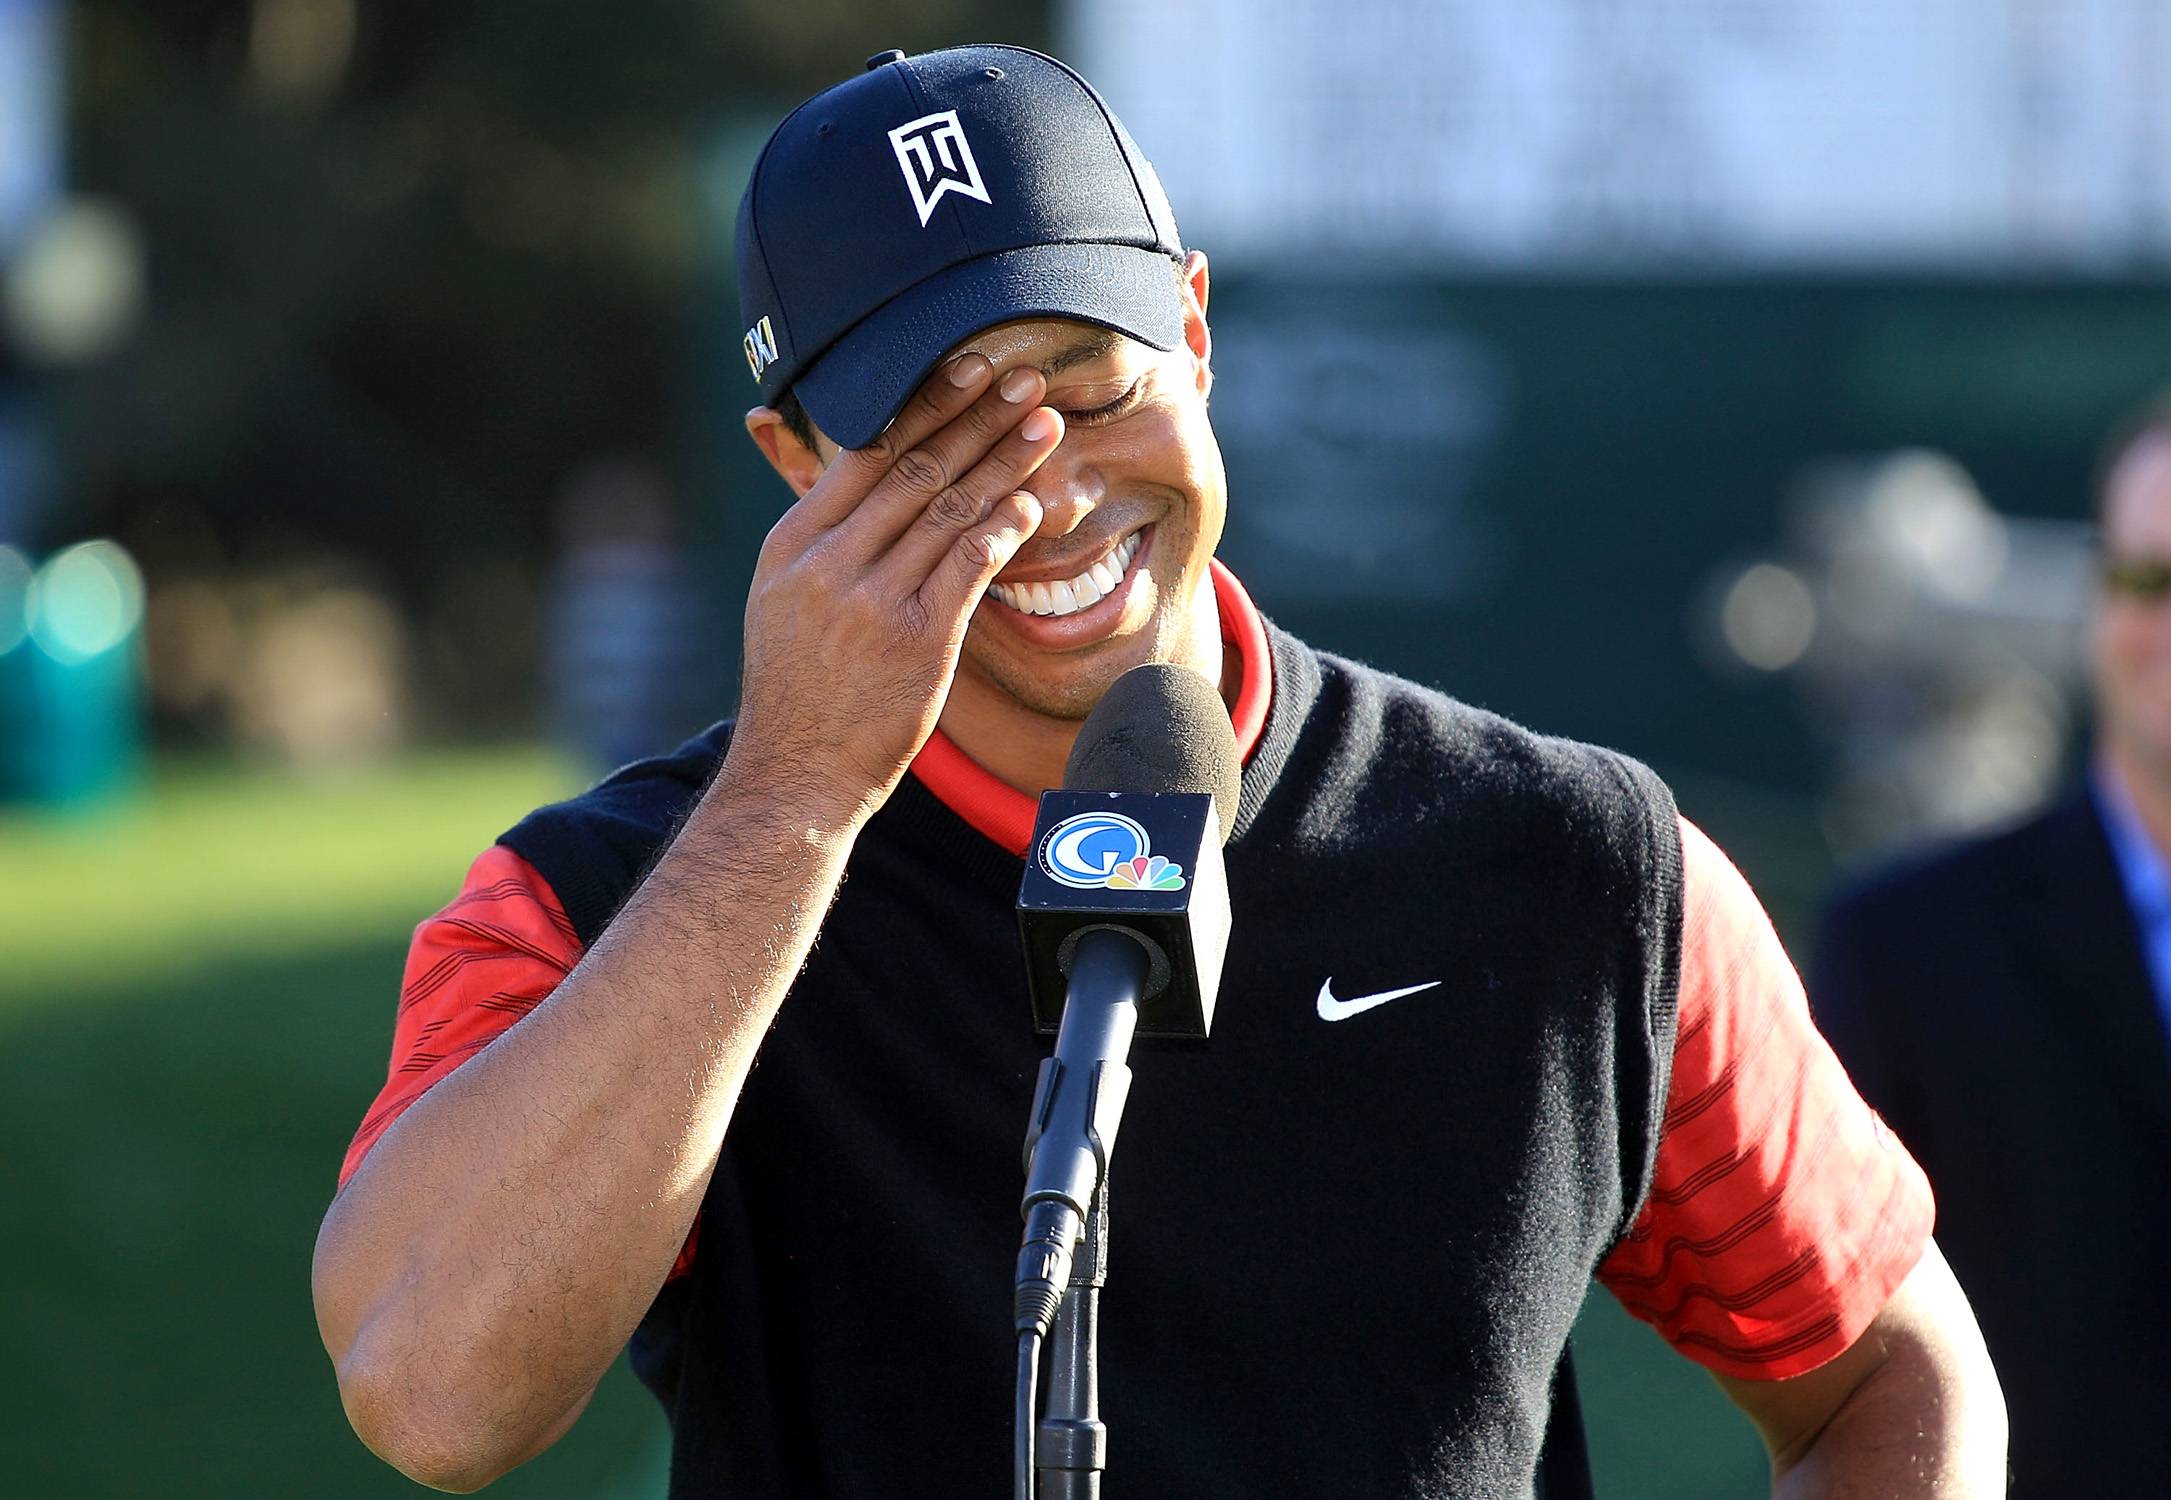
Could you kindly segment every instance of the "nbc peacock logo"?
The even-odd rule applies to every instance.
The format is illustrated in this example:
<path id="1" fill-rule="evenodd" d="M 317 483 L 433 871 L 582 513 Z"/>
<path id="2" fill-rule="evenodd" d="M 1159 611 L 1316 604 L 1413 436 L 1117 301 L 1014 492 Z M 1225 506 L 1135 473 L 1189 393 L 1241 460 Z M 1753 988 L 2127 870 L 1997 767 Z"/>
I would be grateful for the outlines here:
<path id="1" fill-rule="evenodd" d="M 1076 889 L 1130 889 L 1164 891 L 1184 888 L 1185 880 L 1181 866 L 1151 852 L 1147 831 L 1136 820 L 1118 813 L 1098 811 L 1066 817 L 1051 829 L 1040 847 L 1040 862 L 1044 871 L 1058 883 Z"/>

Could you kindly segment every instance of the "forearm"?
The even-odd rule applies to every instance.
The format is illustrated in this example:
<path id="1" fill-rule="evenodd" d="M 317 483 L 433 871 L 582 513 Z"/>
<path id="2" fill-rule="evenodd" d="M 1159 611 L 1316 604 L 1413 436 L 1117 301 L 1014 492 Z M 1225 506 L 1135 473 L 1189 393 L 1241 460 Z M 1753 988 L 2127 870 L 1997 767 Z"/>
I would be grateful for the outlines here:
<path id="1" fill-rule="evenodd" d="M 1756 1424 L 1772 1456 L 1773 1494 L 1780 1500 L 1914 1500 L 1918 1497 L 1970 1500 L 2005 1494 L 2006 1418 L 2002 1392 L 1967 1300 L 1933 1240 L 1869 1327 L 1842 1353 L 1806 1373 L 1774 1380 L 1715 1374 L 1718 1384 Z"/>
<path id="2" fill-rule="evenodd" d="M 795 440 L 781 468 L 800 496 L 765 538 L 748 593 L 738 728 L 719 775 L 654 870 L 580 964 L 526 1018 L 416 1102 L 379 1141 L 326 1217 L 314 1266 L 319 1322 L 357 1432 L 411 1474 L 446 1487 L 473 1487 L 548 1445 L 566 1426 L 654 1297 L 694 1217 L 752 1059 L 834 896 L 852 840 L 935 730 L 978 602 L 1042 519 L 1038 499 L 1019 488 L 1055 448 L 1063 428 L 1036 371 L 993 388 L 991 363 L 976 352 L 946 363 L 871 445 L 825 463 Z M 748 419 L 758 441 L 783 442 L 779 417 L 763 409 Z"/>
<path id="3" fill-rule="evenodd" d="M 1985 1500 L 2006 1494 L 2006 1437 L 2002 1404 L 1922 1383 L 1920 1376 L 1896 1372 L 1884 1379 L 1915 1384 L 1918 1389 L 1881 1404 L 1873 1393 L 1865 1407 L 1841 1412 L 1808 1454 L 1773 1481 L 1775 1500 L 1897 1500 L 1897 1496 Z"/>
<path id="4" fill-rule="evenodd" d="M 1777 1500 L 1893 1500 L 1934 1497 L 1944 1500 L 1986 1500 L 2006 1494 L 2007 1429 L 2003 1399 L 1994 1372 L 1970 1321 L 1962 1338 L 1931 1345 L 1905 1335 L 1870 1334 L 1884 1344 L 1884 1360 L 1798 1452 L 1775 1455 L 1773 1493 Z"/>
<path id="5" fill-rule="evenodd" d="M 530 1015 L 415 1103 L 375 1147 L 327 1215 L 314 1264 L 318 1319 L 357 1432 L 388 1458 L 428 1482 L 472 1486 L 540 1450 L 568 1423 L 652 1300 L 690 1228 L 752 1058 L 808 950 L 840 878 L 859 812 L 806 812 L 820 800 L 729 762 L 638 892 L 574 971 Z"/>

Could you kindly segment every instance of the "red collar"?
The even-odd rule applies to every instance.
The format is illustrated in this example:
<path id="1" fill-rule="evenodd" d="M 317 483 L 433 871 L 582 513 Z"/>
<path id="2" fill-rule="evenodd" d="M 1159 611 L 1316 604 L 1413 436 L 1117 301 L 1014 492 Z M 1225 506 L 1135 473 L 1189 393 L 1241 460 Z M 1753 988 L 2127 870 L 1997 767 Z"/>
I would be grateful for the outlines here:
<path id="1" fill-rule="evenodd" d="M 997 778 L 962 751 L 938 727 L 912 764 L 911 772 L 950 809 L 986 837 L 1021 858 L 1030 841 L 1038 801 Z M 1272 691 L 1272 668 L 1263 620 L 1237 578 L 1216 558 L 1209 565 L 1225 647 L 1237 653 L 1240 683 L 1231 716 L 1240 758 L 1248 761 L 1263 733 Z"/>

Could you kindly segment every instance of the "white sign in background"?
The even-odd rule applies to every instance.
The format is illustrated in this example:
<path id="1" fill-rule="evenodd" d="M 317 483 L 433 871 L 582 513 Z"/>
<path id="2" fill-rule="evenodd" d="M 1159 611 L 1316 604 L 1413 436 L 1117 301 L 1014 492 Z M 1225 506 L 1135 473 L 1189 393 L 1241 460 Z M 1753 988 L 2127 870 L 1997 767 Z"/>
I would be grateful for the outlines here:
<path id="1" fill-rule="evenodd" d="M 1318 252 L 1549 269 L 1787 268 L 2119 271 L 2171 263 L 2171 0 L 1335 0 L 1073 0 L 1066 12 L 1069 54 L 1106 95 L 1160 171 L 1188 240 L 1239 260 Z"/>
<path id="2" fill-rule="evenodd" d="M 57 18 L 47 0 L 0 0 L 0 254 L 7 252 L 49 204 L 58 186 L 60 167 L 59 107 L 61 66 Z"/>

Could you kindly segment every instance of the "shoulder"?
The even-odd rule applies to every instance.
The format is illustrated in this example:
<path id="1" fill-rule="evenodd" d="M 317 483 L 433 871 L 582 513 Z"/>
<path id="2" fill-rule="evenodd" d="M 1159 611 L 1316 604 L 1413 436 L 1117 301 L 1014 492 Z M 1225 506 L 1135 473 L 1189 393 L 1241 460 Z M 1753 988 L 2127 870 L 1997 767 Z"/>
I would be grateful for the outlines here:
<path id="1" fill-rule="evenodd" d="M 392 1062 L 385 1082 L 349 1146 L 338 1178 L 342 1187 L 380 1137 L 411 1104 L 521 1019 L 580 961 L 583 948 L 558 899 L 545 880 L 515 852 L 501 845 L 488 848 L 474 861 L 456 899 L 416 928 L 407 956 L 395 1018 Z"/>
<path id="2" fill-rule="evenodd" d="M 1683 1353 L 1730 1377 L 1765 1380 L 1801 1375 L 1850 1348 L 1915 1263 L 1929 1235 L 1933 1206 L 1924 1175 L 1867 1108 L 1812 1022 L 1801 984 L 1766 914 L 1747 883 L 1716 844 L 1684 819 L 1685 913 L 1675 1036 L 1663 1131 L 1643 1212 L 1601 1271 L 1600 1280 Z"/>
<path id="3" fill-rule="evenodd" d="M 1426 834 L 1442 830 L 1557 853 L 1575 849 L 1637 862 L 1660 856 L 1679 864 L 1672 795 L 1658 776 L 1633 758 L 1603 747 L 1541 733 L 1417 683 L 1328 653 L 1316 653 L 1321 675 L 1308 763 L 1303 769 L 1329 800 L 1345 800 L 1359 823 L 1418 821 Z"/>
<path id="4" fill-rule="evenodd" d="M 1903 1036 L 1919 1028 L 1940 1029 L 1956 1009 L 1981 1007 L 1992 996 L 2018 996 L 2029 954 L 2052 953 L 2083 938 L 2064 930 L 2045 903 L 2063 900 L 2074 881 L 2087 879 L 2083 841 L 2095 842 L 2108 888 L 2117 881 L 2091 799 L 2081 793 L 2013 827 L 1901 858 L 1845 883 L 1830 901 L 1818 926 L 1807 971 L 1818 1022 L 1852 1067 L 1868 1075 Z M 1885 1082 L 1878 1103 L 1896 1108 L 1897 1084 Z"/>
<path id="5" fill-rule="evenodd" d="M 667 754 L 633 762 L 576 796 L 533 811 L 497 840 L 519 854 L 537 870 L 562 901 L 583 942 L 592 942 L 675 831 L 714 775 L 730 740 L 732 721 L 714 724 Z"/>
<path id="6" fill-rule="evenodd" d="M 1986 835 L 1944 842 L 1884 862 L 1843 882 L 1829 903 L 1824 924 L 1826 936 L 1890 930 L 1919 931 L 1924 923 L 1937 928 L 1999 920 L 2010 899 L 2027 900 L 2049 849 L 2095 822 L 2093 806 L 2085 794 L 2076 794 L 2025 820 Z"/>

